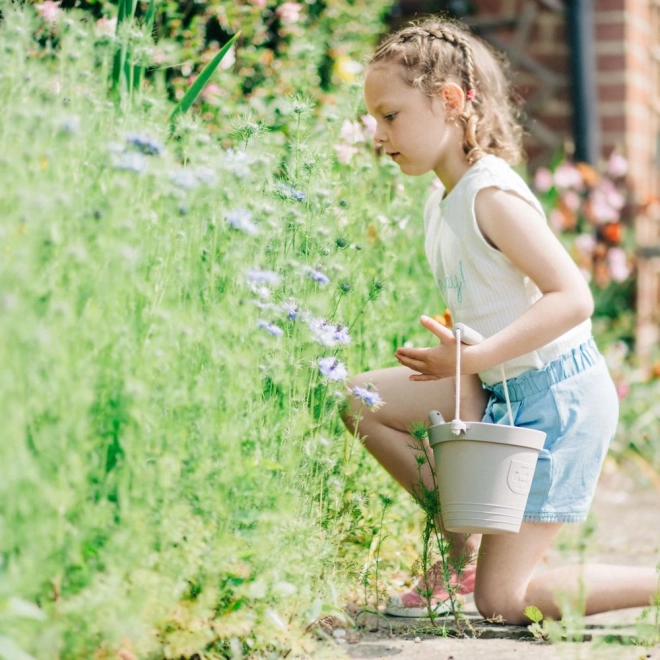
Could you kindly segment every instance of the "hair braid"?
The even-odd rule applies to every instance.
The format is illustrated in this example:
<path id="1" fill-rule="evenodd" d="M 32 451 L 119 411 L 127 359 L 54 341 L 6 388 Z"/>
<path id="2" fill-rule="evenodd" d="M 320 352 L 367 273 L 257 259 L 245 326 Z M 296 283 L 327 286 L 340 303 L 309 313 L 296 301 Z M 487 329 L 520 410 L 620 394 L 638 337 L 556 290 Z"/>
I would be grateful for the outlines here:
<path id="1" fill-rule="evenodd" d="M 455 82 L 464 90 L 465 102 L 461 113 L 457 118 L 463 127 L 462 147 L 469 163 L 473 163 L 486 153 L 495 153 L 513 164 L 522 157 L 522 130 L 516 120 L 516 109 L 510 96 L 509 86 L 505 76 L 505 62 L 482 42 L 456 23 L 448 21 L 429 20 L 419 24 L 412 24 L 387 37 L 378 48 L 372 59 L 372 63 L 391 61 L 402 65 L 404 78 L 409 84 L 432 96 L 438 93 L 447 82 Z"/>

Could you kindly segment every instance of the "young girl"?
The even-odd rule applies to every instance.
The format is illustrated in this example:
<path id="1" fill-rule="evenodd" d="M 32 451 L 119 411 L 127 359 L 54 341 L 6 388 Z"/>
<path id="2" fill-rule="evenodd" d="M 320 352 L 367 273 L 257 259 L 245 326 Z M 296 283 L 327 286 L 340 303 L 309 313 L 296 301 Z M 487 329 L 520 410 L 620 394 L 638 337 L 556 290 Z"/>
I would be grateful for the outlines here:
<path id="1" fill-rule="evenodd" d="M 540 454 L 520 533 L 464 537 L 443 531 L 450 547 L 450 584 L 459 593 L 474 593 L 476 607 L 484 617 L 500 616 L 510 623 L 525 624 L 524 608 L 534 604 L 550 619 L 562 617 L 561 603 L 582 595 L 586 614 L 650 604 L 659 586 L 655 569 L 600 565 L 572 566 L 539 572 L 535 570 L 564 523 L 582 522 L 586 518 L 607 449 L 617 426 L 618 402 L 615 388 L 591 335 L 592 296 L 583 276 L 547 225 L 541 206 L 522 179 L 509 166 L 521 158 L 521 128 L 517 126 L 502 61 L 484 44 L 455 23 L 433 20 L 399 30 L 384 40 L 367 68 L 364 93 L 368 111 L 377 121 L 375 141 L 409 176 L 435 172 L 442 185 L 428 200 L 424 212 L 426 252 L 434 276 L 455 322 L 462 322 L 486 337 L 482 343 L 461 347 L 461 418 L 467 420 L 507 423 L 499 366 L 503 362 L 517 425 L 543 430 L 548 436 Z M 351 385 L 376 388 L 386 405 L 376 410 L 365 410 L 357 400 L 344 416 L 349 430 L 358 432 L 368 450 L 409 493 L 419 492 L 420 471 L 409 433 L 412 423 L 427 419 L 428 412 L 438 409 L 446 419 L 453 419 L 456 346 L 452 331 L 424 315 L 420 323 L 440 341 L 430 348 L 399 348 L 395 355 L 401 366 L 360 374 Z M 446 610 L 448 595 L 437 564 L 408 592 L 393 598 L 386 612 L 403 616 L 426 615 L 428 598 L 438 614 Z M 427 488 L 433 488 L 429 470 L 421 474 Z"/>

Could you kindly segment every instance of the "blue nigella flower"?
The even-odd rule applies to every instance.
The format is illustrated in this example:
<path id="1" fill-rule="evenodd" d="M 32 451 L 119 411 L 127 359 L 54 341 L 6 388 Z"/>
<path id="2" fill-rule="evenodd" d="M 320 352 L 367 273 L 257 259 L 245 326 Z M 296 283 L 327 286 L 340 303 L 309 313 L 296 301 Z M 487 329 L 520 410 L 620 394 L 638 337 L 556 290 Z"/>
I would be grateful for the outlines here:
<path id="1" fill-rule="evenodd" d="M 186 189 L 190 189 L 194 188 L 198 185 L 198 181 L 194 173 L 188 169 L 184 168 L 179 168 L 170 174 L 170 180 L 178 187 Z"/>
<path id="2" fill-rule="evenodd" d="M 140 173 L 144 171 L 146 167 L 146 158 L 140 153 L 128 152 L 119 155 L 114 161 L 113 165 L 115 169 L 132 171 L 138 173 Z"/>
<path id="3" fill-rule="evenodd" d="M 251 235 L 258 233 L 258 227 L 252 220 L 252 216 L 251 212 L 245 209 L 239 208 L 231 211 L 227 214 L 226 219 L 228 223 L 232 228 L 237 229 Z"/>
<path id="4" fill-rule="evenodd" d="M 297 306 L 293 300 L 290 300 L 281 304 L 281 308 L 287 315 L 287 319 L 294 322 L 297 318 L 299 313 Z"/>
<path id="5" fill-rule="evenodd" d="M 151 156 L 154 155 L 159 156 L 163 154 L 164 150 L 164 146 L 159 142 L 144 134 L 133 133 L 126 135 L 126 142 L 142 154 Z"/>
<path id="6" fill-rule="evenodd" d="M 355 397 L 364 403 L 369 409 L 374 410 L 383 405 L 384 403 L 378 392 L 372 389 L 364 388 L 358 386 L 354 386 L 351 391 Z"/>
<path id="7" fill-rule="evenodd" d="M 316 340 L 325 347 L 335 347 L 339 345 L 347 345 L 351 343 L 351 338 L 346 327 L 339 326 L 322 319 L 316 319 L 312 318 L 308 323 L 310 329 Z"/>
<path id="8" fill-rule="evenodd" d="M 326 285 L 331 281 L 325 274 L 318 270 L 314 269 L 310 267 L 305 267 L 304 271 L 310 279 L 320 284 Z"/>
<path id="9" fill-rule="evenodd" d="M 265 331 L 274 336 L 282 336 L 284 333 L 282 329 L 278 326 L 262 319 L 257 320 L 257 326 L 261 329 L 265 330 Z"/>
<path id="10" fill-rule="evenodd" d="M 280 276 L 273 271 L 251 268 L 246 271 L 246 274 L 249 281 L 255 283 L 264 283 L 272 285 L 277 285 L 280 280 Z"/>
<path id="11" fill-rule="evenodd" d="M 344 364 L 334 357 L 327 357 L 319 359 L 319 370 L 324 377 L 331 381 L 344 381 L 348 376 L 348 371 Z"/>
<path id="12" fill-rule="evenodd" d="M 299 202 L 302 202 L 306 200 L 306 195 L 301 191 L 299 191 L 290 186 L 286 184 L 279 184 L 278 188 L 278 192 L 285 198 L 289 199 L 293 199 Z"/>

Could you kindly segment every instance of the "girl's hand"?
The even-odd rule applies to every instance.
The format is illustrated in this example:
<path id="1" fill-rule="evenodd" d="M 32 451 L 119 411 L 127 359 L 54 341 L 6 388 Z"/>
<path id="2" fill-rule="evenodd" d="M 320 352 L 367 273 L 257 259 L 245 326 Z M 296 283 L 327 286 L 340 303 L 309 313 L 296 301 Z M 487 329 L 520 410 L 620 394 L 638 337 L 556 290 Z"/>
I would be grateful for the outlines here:
<path id="1" fill-rule="evenodd" d="M 449 376 L 454 375 L 456 367 L 456 340 L 451 330 L 447 328 L 428 316 L 421 316 L 420 321 L 424 327 L 435 335 L 440 341 L 438 346 L 422 348 L 407 348 L 403 347 L 396 350 L 395 356 L 399 363 L 419 373 L 410 377 L 410 381 L 425 381 L 436 380 Z"/>

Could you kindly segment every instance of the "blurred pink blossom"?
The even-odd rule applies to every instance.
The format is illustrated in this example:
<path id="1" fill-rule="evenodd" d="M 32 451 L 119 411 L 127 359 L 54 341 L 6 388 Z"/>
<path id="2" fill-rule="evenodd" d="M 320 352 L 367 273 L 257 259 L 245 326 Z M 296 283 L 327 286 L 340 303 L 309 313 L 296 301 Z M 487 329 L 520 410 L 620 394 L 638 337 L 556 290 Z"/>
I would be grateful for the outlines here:
<path id="1" fill-rule="evenodd" d="M 571 188 L 577 191 L 582 191 L 584 188 L 584 181 L 582 176 L 578 169 L 572 164 L 568 162 L 564 162 L 557 167 L 554 173 L 554 184 L 560 189 L 567 189 Z"/>
<path id="2" fill-rule="evenodd" d="M 361 116 L 361 120 L 363 124 L 365 134 L 372 138 L 375 134 L 377 126 L 376 120 L 372 115 L 366 114 Z"/>
<path id="3" fill-rule="evenodd" d="M 250 4 L 262 9 L 266 7 L 266 0 L 249 0 Z"/>
<path id="4" fill-rule="evenodd" d="M 49 23 L 55 22 L 61 13 L 60 3 L 53 0 L 46 0 L 42 3 L 34 6 L 36 11 L 38 12 L 43 20 Z"/>
<path id="5" fill-rule="evenodd" d="M 97 20 L 96 25 L 96 30 L 97 34 L 110 36 L 114 35 L 116 31 L 117 21 L 117 17 L 110 18 L 102 17 Z"/>
<path id="6" fill-rule="evenodd" d="M 617 222 L 619 219 L 619 211 L 611 205 L 606 194 L 600 189 L 596 189 L 591 192 L 590 198 L 591 214 L 594 220 L 599 224 L 604 224 L 610 222 Z"/>
<path id="7" fill-rule="evenodd" d="M 616 151 L 611 154 L 607 164 L 607 174 L 614 178 L 620 178 L 626 175 L 628 171 L 628 160 L 622 155 Z"/>
<path id="8" fill-rule="evenodd" d="M 350 144 L 342 143 L 337 144 L 333 147 L 337 152 L 337 157 L 340 163 L 346 164 L 350 162 L 352 158 L 357 152 L 357 148 Z"/>
<path id="9" fill-rule="evenodd" d="M 275 13 L 284 25 L 290 25 L 298 22 L 303 5 L 295 2 L 286 2 L 276 8 Z"/>
<path id="10" fill-rule="evenodd" d="M 550 212 L 548 218 L 548 222 L 550 226 L 555 233 L 561 233 L 564 229 L 564 215 L 559 209 L 553 208 Z"/>
<path id="11" fill-rule="evenodd" d="M 600 190 L 605 197 L 609 205 L 618 210 L 622 209 L 625 203 L 625 199 L 621 193 L 617 189 L 610 179 L 602 179 L 597 189 Z"/>
<path id="12" fill-rule="evenodd" d="M 630 276 L 631 270 L 628 264 L 626 255 L 623 249 L 616 247 L 611 247 L 607 253 L 607 260 L 610 274 L 613 280 L 617 282 L 623 282 Z"/>
<path id="13" fill-rule="evenodd" d="M 581 254 L 585 255 L 589 255 L 593 254 L 596 244 L 596 238 L 591 234 L 583 233 L 576 236 L 575 241 L 575 247 L 577 251 Z"/>
<path id="14" fill-rule="evenodd" d="M 629 384 L 625 380 L 621 379 L 616 386 L 619 399 L 621 400 L 625 399 L 629 392 L 630 388 Z"/>
<path id="15" fill-rule="evenodd" d="M 569 189 L 563 193 L 562 198 L 563 202 L 567 208 L 571 211 L 576 212 L 580 207 L 581 203 L 581 199 L 578 193 L 571 189 Z"/>
<path id="16" fill-rule="evenodd" d="M 362 131 L 362 128 L 358 122 L 352 122 L 348 119 L 343 122 L 340 132 L 340 139 L 347 144 L 353 144 L 363 142 L 365 141 L 364 135 Z"/>
<path id="17" fill-rule="evenodd" d="M 542 167 L 537 170 L 535 174 L 533 185 L 536 191 L 543 193 L 548 192 L 552 188 L 553 184 L 553 174 L 549 169 Z"/>

